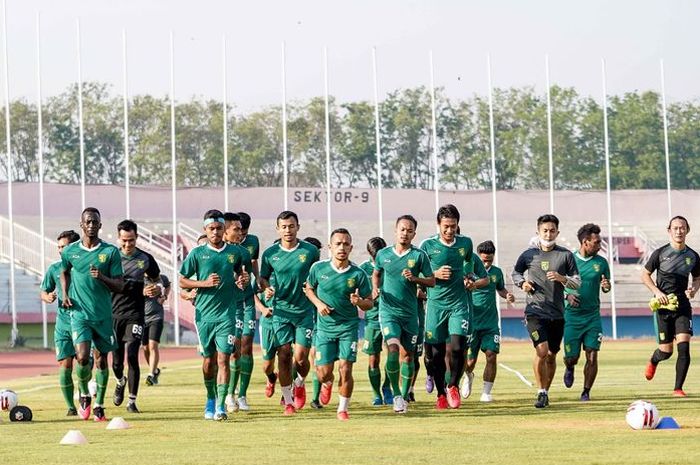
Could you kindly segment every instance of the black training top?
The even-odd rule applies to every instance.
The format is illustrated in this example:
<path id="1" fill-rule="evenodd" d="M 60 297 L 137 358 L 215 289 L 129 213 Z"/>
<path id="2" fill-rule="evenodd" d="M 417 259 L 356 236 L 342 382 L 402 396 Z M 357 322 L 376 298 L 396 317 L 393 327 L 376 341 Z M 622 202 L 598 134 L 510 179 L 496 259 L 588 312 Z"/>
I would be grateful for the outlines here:
<path id="1" fill-rule="evenodd" d="M 696 277 L 700 276 L 700 256 L 694 250 L 687 246 L 681 250 L 674 249 L 670 244 L 666 244 L 653 252 L 649 259 L 645 265 L 646 270 L 652 273 L 656 270 L 656 285 L 663 293 L 668 294 L 674 293 L 678 298 L 679 307 L 678 310 L 684 312 L 690 312 L 691 306 L 685 292 L 689 284 L 689 275 Z"/>
<path id="2" fill-rule="evenodd" d="M 113 319 L 130 319 L 142 321 L 144 318 L 144 312 L 145 298 L 143 294 L 145 274 L 153 281 L 160 276 L 160 269 L 154 258 L 149 254 L 137 248 L 131 256 L 124 255 L 120 250 L 121 260 L 125 285 L 123 292 L 112 294 L 112 307 Z"/>

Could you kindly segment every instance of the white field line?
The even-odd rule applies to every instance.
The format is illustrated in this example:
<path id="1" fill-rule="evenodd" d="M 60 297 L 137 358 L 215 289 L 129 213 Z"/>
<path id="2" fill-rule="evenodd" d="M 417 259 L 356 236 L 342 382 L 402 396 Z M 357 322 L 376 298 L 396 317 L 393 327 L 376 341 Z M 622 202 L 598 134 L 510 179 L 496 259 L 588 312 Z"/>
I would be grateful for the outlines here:
<path id="1" fill-rule="evenodd" d="M 502 363 L 499 363 L 499 366 L 508 371 L 514 374 L 525 384 L 530 387 L 533 387 L 533 383 L 532 383 L 528 380 L 518 371 L 513 369 Z"/>

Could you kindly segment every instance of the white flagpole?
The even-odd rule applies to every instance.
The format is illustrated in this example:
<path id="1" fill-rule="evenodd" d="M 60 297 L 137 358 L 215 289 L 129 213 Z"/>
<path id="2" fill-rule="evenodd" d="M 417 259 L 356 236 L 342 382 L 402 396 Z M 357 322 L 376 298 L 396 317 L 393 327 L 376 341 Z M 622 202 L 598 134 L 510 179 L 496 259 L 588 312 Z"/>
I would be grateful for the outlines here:
<path id="1" fill-rule="evenodd" d="M 551 94 L 549 70 L 549 60 L 548 55 L 545 55 L 546 87 L 547 111 L 547 122 L 548 144 L 548 155 L 549 177 L 549 187 L 550 211 L 554 215 L 554 182 L 553 159 L 552 123 L 551 118 Z"/>
<path id="2" fill-rule="evenodd" d="M 178 272 L 177 242 L 177 175 L 176 171 L 177 167 L 176 156 L 175 105 L 174 90 L 174 42 L 173 33 L 171 30 L 170 35 L 170 79 L 171 147 L 171 184 L 172 206 L 172 240 L 171 257 L 173 269 L 172 285 L 173 289 L 172 297 L 174 317 L 174 325 L 175 345 L 180 346 L 179 298 L 179 289 L 177 276 Z"/>
<path id="3" fill-rule="evenodd" d="M 12 170 L 13 165 L 12 160 L 11 143 L 9 81 L 7 42 L 7 24 L 6 1 L 3 0 L 3 45 L 4 79 L 5 113 L 6 125 L 5 130 L 6 142 L 8 198 L 9 239 L 10 245 L 10 300 L 12 320 L 11 340 L 13 347 L 19 335 L 17 321 L 15 275 L 15 252 L 12 189 L 12 183 L 13 179 Z"/>
<path id="4" fill-rule="evenodd" d="M 43 146 L 42 103 L 41 80 L 41 45 L 40 22 L 40 13 L 37 12 L 36 21 L 37 53 L 37 153 L 39 177 L 39 199 L 40 233 L 40 244 L 41 266 L 42 278 L 46 266 L 45 233 L 44 204 L 44 185 Z M 41 304 L 42 312 L 42 323 L 43 347 L 48 349 L 48 333 L 47 310 L 46 303 L 42 300 Z"/>
<path id="5" fill-rule="evenodd" d="M 377 193 L 379 225 L 379 236 L 384 237 L 383 214 L 382 183 L 381 145 L 378 90 L 377 77 L 377 71 L 376 48 L 373 46 L 372 51 L 373 77 L 374 101 L 375 106 L 374 110 L 375 122 L 375 137 L 377 181 Z"/>
<path id="6" fill-rule="evenodd" d="M 490 143 L 491 163 L 492 189 L 493 232 L 493 241 L 496 249 L 496 253 L 494 257 L 494 264 L 498 266 L 499 249 L 498 240 L 498 225 L 497 202 L 497 177 L 496 166 L 495 131 L 493 111 L 492 79 L 491 70 L 491 64 L 490 55 L 487 55 L 488 96 L 489 118 Z M 501 327 L 501 304 L 499 299 L 496 299 L 499 325 L 499 330 Z"/>
<path id="7" fill-rule="evenodd" d="M 86 184 L 85 173 L 84 135 L 83 122 L 82 80 L 81 61 L 81 43 L 80 20 L 76 18 L 77 34 L 77 53 L 78 75 L 78 111 L 79 133 L 80 170 L 81 196 L 81 209 L 85 209 L 86 205 L 85 184 Z"/>
<path id="8" fill-rule="evenodd" d="M 331 221 L 331 207 L 332 203 L 331 190 L 330 148 L 330 123 L 329 106 L 328 71 L 328 54 L 327 47 L 324 47 L 323 61 L 324 67 L 324 85 L 325 107 L 325 134 L 326 156 L 326 187 L 327 209 L 327 238 L 330 238 L 330 234 L 332 230 Z"/>
<path id="9" fill-rule="evenodd" d="M 283 153 L 283 197 L 284 195 L 283 203 L 285 211 L 289 209 L 288 204 L 288 189 L 289 185 L 288 176 L 288 161 L 287 124 L 286 93 L 286 49 L 285 42 L 282 42 L 282 73 L 281 77 L 282 83 L 282 131 Z"/>
<path id="10" fill-rule="evenodd" d="M 221 51 L 224 75 L 223 74 L 224 87 L 224 96 L 222 108 L 224 115 L 224 211 L 229 211 L 228 204 L 228 107 L 227 109 L 228 103 L 227 99 L 228 89 L 226 85 L 226 34 L 223 35 L 222 42 L 222 53 Z"/>
<path id="11" fill-rule="evenodd" d="M 664 64 L 663 59 L 660 61 L 661 83 L 662 107 L 663 118 L 664 138 L 665 159 L 665 163 L 667 187 L 667 197 L 668 217 L 671 218 L 672 214 L 671 188 L 670 165 L 669 143 L 668 136 L 668 125 L 667 110 L 665 90 L 665 79 Z"/>
<path id="12" fill-rule="evenodd" d="M 439 182 L 438 163 L 437 142 L 436 119 L 436 105 L 435 100 L 434 77 L 433 54 L 431 49 L 429 53 L 430 73 L 431 110 L 432 143 L 434 174 L 435 207 L 437 212 L 439 208 Z"/>
<path id="13" fill-rule="evenodd" d="M 222 107 L 223 115 L 223 144 L 224 166 L 224 204 L 225 212 L 229 212 L 229 190 L 228 167 L 228 126 L 227 99 L 227 68 L 226 45 L 226 37 L 224 33 L 222 40 L 223 87 L 223 103 Z"/>
<path id="14" fill-rule="evenodd" d="M 123 29 L 123 48 L 122 53 L 123 57 L 123 103 L 124 125 L 124 154 L 125 176 L 125 204 L 126 218 L 131 218 L 130 211 L 130 164 L 129 141 L 128 100 L 128 81 L 127 58 L 127 34 L 125 29 Z"/>
<path id="15" fill-rule="evenodd" d="M 602 68 L 603 100 L 604 145 L 605 153 L 606 179 L 606 195 L 608 231 L 608 256 L 610 272 L 610 281 L 612 285 L 611 292 L 611 314 L 613 339 L 617 339 L 616 302 L 615 296 L 616 290 L 614 275 L 614 255 L 613 232 L 611 198 L 610 163 L 609 158 L 609 137 L 608 128 L 607 101 L 606 76 L 606 69 L 605 60 L 601 58 Z"/>

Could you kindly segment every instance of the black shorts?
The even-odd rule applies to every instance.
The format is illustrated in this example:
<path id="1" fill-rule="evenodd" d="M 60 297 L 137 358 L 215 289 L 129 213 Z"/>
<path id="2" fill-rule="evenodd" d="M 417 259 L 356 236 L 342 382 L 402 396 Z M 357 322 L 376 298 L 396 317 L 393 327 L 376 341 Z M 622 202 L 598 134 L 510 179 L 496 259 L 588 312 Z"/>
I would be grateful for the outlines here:
<path id="1" fill-rule="evenodd" d="M 564 319 L 549 319 L 531 315 L 526 315 L 526 328 L 535 348 L 544 341 L 548 343 L 550 352 L 554 354 L 558 353 L 561 347 L 561 342 L 563 337 L 564 327 Z"/>
<path id="2" fill-rule="evenodd" d="M 127 343 L 135 341 L 139 342 L 141 341 L 144 329 L 144 324 L 142 320 L 138 321 L 129 319 L 113 319 L 113 326 L 116 343 L 125 342 Z"/>
<path id="3" fill-rule="evenodd" d="M 686 333 L 692 336 L 693 332 L 692 327 L 692 314 L 689 312 L 678 311 L 680 312 L 662 311 L 655 312 L 654 321 L 658 343 L 663 344 L 672 343 L 677 334 Z"/>
<path id="4" fill-rule="evenodd" d="M 142 345 L 147 346 L 150 340 L 160 343 L 162 334 L 164 327 L 163 320 L 159 320 L 155 321 L 146 323 L 142 339 Z"/>

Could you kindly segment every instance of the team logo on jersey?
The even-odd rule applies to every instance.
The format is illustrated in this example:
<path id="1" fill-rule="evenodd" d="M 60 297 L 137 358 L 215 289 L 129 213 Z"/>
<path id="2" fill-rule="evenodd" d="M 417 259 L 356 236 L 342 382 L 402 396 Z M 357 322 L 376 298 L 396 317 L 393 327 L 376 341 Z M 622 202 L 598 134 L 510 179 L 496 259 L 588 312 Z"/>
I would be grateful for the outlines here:
<path id="1" fill-rule="evenodd" d="M 414 259 L 409 259 L 407 262 L 408 269 L 409 268 L 413 268 L 415 266 L 416 262 L 416 260 Z"/>
<path id="2" fill-rule="evenodd" d="M 351 278 L 347 279 L 347 287 L 350 288 L 354 288 L 356 284 L 356 282 L 355 278 Z"/>
<path id="3" fill-rule="evenodd" d="M 137 260 L 137 266 L 139 269 L 143 269 L 145 267 L 145 263 L 144 260 Z"/>
<path id="4" fill-rule="evenodd" d="M 532 337 L 533 341 L 537 341 L 539 338 L 539 332 L 537 331 L 533 331 L 531 334 L 531 339 Z"/>
<path id="5" fill-rule="evenodd" d="M 598 264 L 593 264 L 593 268 L 596 273 L 600 272 L 600 265 Z"/>
<path id="6" fill-rule="evenodd" d="M 490 278 L 490 279 L 492 283 L 496 283 L 497 279 L 497 276 L 493 275 Z"/>
<path id="7" fill-rule="evenodd" d="M 247 249 L 250 255 L 252 256 L 254 251 L 254 247 L 251 245 L 252 246 L 248 246 Z"/>
<path id="8" fill-rule="evenodd" d="M 459 248 L 459 253 L 463 258 L 466 254 L 466 250 L 463 248 Z"/>
<path id="9" fill-rule="evenodd" d="M 99 254 L 98 257 L 99 262 L 102 263 L 106 263 L 107 259 L 107 254 Z"/>
<path id="10" fill-rule="evenodd" d="M 235 255 L 231 254 L 228 254 L 227 257 L 228 262 L 232 264 L 235 262 Z"/>
<path id="11" fill-rule="evenodd" d="M 432 339 L 433 335 L 432 331 L 426 331 L 426 338 L 428 339 Z"/>
<path id="12" fill-rule="evenodd" d="M 549 269 L 549 261 L 542 261 L 541 264 L 541 269 L 544 271 L 548 271 Z"/>
<path id="13" fill-rule="evenodd" d="M 299 255 L 299 260 L 301 263 L 305 263 L 307 258 L 307 256 L 306 254 L 303 254 Z"/>
<path id="14" fill-rule="evenodd" d="M 692 262 L 692 261 L 691 257 L 686 257 L 685 260 L 686 265 L 690 266 Z"/>

